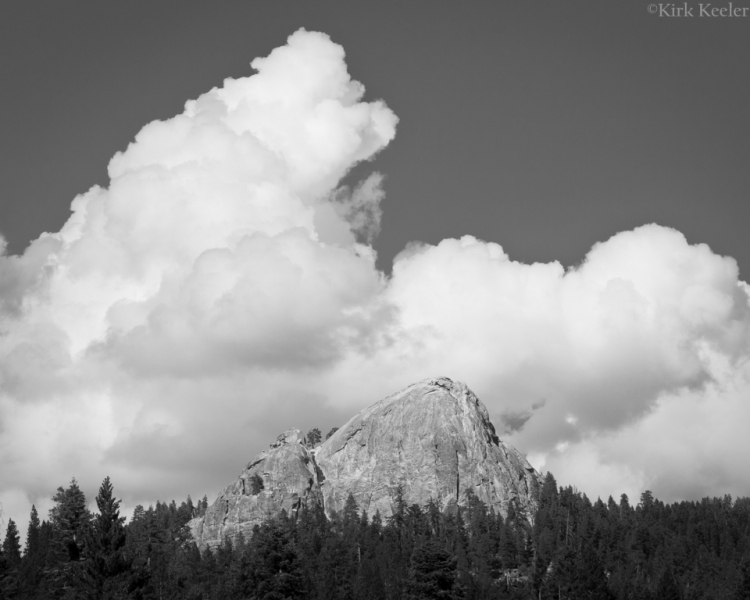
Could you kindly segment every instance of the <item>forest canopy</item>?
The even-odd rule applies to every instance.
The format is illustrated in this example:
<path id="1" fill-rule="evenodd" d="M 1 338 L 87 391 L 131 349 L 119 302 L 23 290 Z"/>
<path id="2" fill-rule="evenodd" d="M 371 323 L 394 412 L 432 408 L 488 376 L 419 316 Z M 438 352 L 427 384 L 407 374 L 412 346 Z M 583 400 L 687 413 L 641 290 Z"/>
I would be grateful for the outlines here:
<path id="1" fill-rule="evenodd" d="M 537 513 L 527 516 L 511 504 L 505 517 L 490 510 L 467 488 L 464 505 L 443 510 L 433 501 L 424 506 L 406 504 L 401 487 L 395 491 L 393 514 L 386 519 L 361 512 L 351 495 L 341 513 L 327 517 L 322 507 L 312 502 L 294 514 L 284 512 L 254 528 L 252 537 L 201 550 L 191 539 L 187 522 L 206 513 L 207 498 L 137 508 L 126 524 L 109 477 L 104 480 L 95 499 L 97 511 L 92 513 L 75 479 L 53 495 L 54 506 L 43 521 L 32 507 L 24 548 L 15 522 L 9 518 L 0 554 L 0 597 L 11 599 L 80 598 L 103 599 L 282 599 L 339 600 L 496 599 L 722 599 L 750 600 L 750 499 L 725 497 L 665 504 L 645 490 L 634 507 L 626 495 L 593 502 L 570 486 L 561 488 L 548 472 L 540 493 Z"/>

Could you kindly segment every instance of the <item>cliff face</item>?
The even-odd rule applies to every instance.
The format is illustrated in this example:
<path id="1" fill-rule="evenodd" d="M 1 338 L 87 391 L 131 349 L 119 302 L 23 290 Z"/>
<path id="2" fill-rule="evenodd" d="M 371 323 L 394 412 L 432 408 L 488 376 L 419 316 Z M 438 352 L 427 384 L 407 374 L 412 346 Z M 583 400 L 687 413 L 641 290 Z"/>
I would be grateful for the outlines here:
<path id="1" fill-rule="evenodd" d="M 398 485 L 402 485 L 405 500 L 409 504 L 426 504 L 431 497 L 443 507 L 462 500 L 467 489 L 471 489 L 485 504 L 505 514 L 511 499 L 532 512 L 539 476 L 520 453 L 497 438 L 485 407 L 465 384 L 445 378 L 422 381 L 380 401 L 358 414 L 339 430 L 316 451 L 316 461 L 326 478 L 321 486 L 326 512 L 342 509 L 350 492 L 360 508 L 373 515 L 378 509 L 383 517 L 390 514 L 392 498 Z"/>
<path id="2" fill-rule="evenodd" d="M 304 446 L 304 438 L 297 429 L 285 433 L 266 451 L 248 465 L 237 481 L 224 490 L 202 518 L 191 521 L 190 528 L 198 545 L 216 546 L 226 535 L 233 539 L 241 530 L 247 538 L 255 524 L 285 509 L 290 513 L 309 501 L 322 502 L 327 514 L 342 510 L 348 495 L 352 494 L 360 509 L 372 516 L 377 510 L 384 519 L 391 514 L 393 499 L 400 485 L 407 504 L 426 504 L 432 497 L 442 508 L 465 502 L 466 489 L 471 489 L 485 504 L 504 515 L 512 501 L 530 517 L 535 509 L 541 477 L 514 448 L 498 439 L 485 407 L 465 384 L 445 378 L 435 378 L 416 383 L 360 412 L 313 452 Z M 253 481 L 255 474 L 263 478 L 263 489 L 254 495 Z"/>
<path id="3" fill-rule="evenodd" d="M 254 526 L 284 510 L 291 513 L 297 510 L 301 505 L 314 497 L 319 498 L 318 474 L 310 451 L 305 445 L 305 438 L 299 430 L 293 429 L 284 433 L 265 451 L 247 465 L 237 480 L 222 491 L 203 517 L 190 521 L 189 526 L 194 539 L 199 546 L 217 546 L 227 537 L 235 541 L 240 533 L 248 540 Z"/>

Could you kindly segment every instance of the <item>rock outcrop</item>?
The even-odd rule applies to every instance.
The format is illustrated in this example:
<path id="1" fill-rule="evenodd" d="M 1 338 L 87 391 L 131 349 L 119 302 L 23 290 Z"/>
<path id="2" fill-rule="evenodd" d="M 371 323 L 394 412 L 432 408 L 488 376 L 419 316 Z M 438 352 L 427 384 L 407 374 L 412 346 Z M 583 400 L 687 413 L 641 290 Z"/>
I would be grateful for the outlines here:
<path id="1" fill-rule="evenodd" d="M 443 508 L 465 503 L 468 489 L 491 508 L 505 515 L 511 503 L 531 518 L 534 513 L 541 477 L 518 451 L 498 438 L 485 407 L 465 384 L 445 378 L 435 378 L 416 383 L 380 401 L 359 413 L 316 449 L 309 450 L 299 429 L 285 432 L 270 448 L 248 464 L 238 480 L 224 490 L 202 518 L 191 520 L 190 527 L 194 538 L 200 546 L 216 546 L 227 536 L 233 539 L 241 532 L 247 537 L 255 524 L 286 509 L 290 513 L 309 501 L 322 502 L 327 514 L 342 510 L 348 496 L 352 494 L 360 509 L 372 516 L 378 510 L 383 518 L 391 515 L 394 497 L 399 487 L 407 504 L 425 504 L 432 498 Z"/>
<path id="2" fill-rule="evenodd" d="M 420 382 L 384 399 L 361 412 L 340 429 L 317 450 L 315 458 L 325 478 L 321 485 L 326 512 L 342 509 L 350 492 L 360 508 L 372 515 L 378 509 L 383 516 L 390 514 L 392 501 L 397 486 L 401 485 L 407 503 L 425 505 L 432 497 L 443 507 L 461 501 L 469 488 L 486 504 L 506 515 L 509 502 L 514 501 L 531 513 L 540 477 L 520 453 L 497 437 L 485 407 L 465 384 L 444 377 Z"/>
<path id="3" fill-rule="evenodd" d="M 235 542 L 241 532 L 247 540 L 251 534 L 253 527 L 285 510 L 289 513 L 296 511 L 301 505 L 314 497 L 319 501 L 319 475 L 316 470 L 311 451 L 306 447 L 304 435 L 297 429 L 292 429 L 280 435 L 270 447 L 247 465 L 237 480 L 222 491 L 203 517 L 192 520 L 189 524 L 194 540 L 201 546 L 218 546 L 227 536 Z"/>

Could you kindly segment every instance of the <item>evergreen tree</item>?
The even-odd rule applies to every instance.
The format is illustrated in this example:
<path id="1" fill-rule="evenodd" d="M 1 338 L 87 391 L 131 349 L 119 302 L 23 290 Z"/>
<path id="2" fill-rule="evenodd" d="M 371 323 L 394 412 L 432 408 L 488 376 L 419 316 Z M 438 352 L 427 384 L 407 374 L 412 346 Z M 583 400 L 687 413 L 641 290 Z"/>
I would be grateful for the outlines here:
<path id="1" fill-rule="evenodd" d="M 503 569 L 507 570 L 518 568 L 518 558 L 519 550 L 516 542 L 517 536 L 514 528 L 506 519 L 506 525 L 501 533 L 499 542 L 500 548 L 500 555 Z"/>
<path id="2" fill-rule="evenodd" d="M 300 557 L 294 545 L 291 528 L 292 524 L 283 510 L 281 516 L 255 528 L 251 544 L 253 551 L 250 566 L 252 582 L 251 586 L 253 592 L 249 596 L 267 600 L 293 600 L 305 598 Z"/>
<path id="3" fill-rule="evenodd" d="M 86 507 L 86 500 L 74 477 L 67 489 L 59 487 L 53 498 L 55 504 L 49 513 L 50 521 L 49 536 L 49 550 L 46 554 L 43 580 L 42 584 L 49 598 L 67 598 L 73 596 L 80 585 L 81 575 L 79 563 L 83 555 L 84 543 L 90 524 L 90 514 Z"/>
<path id="4" fill-rule="evenodd" d="M 0 592 L 0 597 L 4 597 L 11 598 L 17 595 L 19 587 L 19 568 L 21 561 L 21 556 L 19 536 L 16 524 L 13 520 L 9 518 L 5 536 L 2 546 L 0 561 Z"/>
<path id="5" fill-rule="evenodd" d="M 681 598 L 680 591 L 671 568 L 668 567 L 662 574 L 659 580 L 656 592 L 656 597 L 660 600 L 680 600 Z"/>
<path id="6" fill-rule="evenodd" d="M 547 472 L 541 489 L 539 505 L 535 519 L 533 532 L 534 546 L 532 581 L 534 588 L 538 592 L 541 587 L 550 565 L 557 551 L 558 542 L 562 536 L 561 525 L 560 500 L 556 481 L 552 474 Z"/>
<path id="7" fill-rule="evenodd" d="M 739 572 L 739 576 L 734 596 L 734 600 L 750 600 L 750 561 L 746 560 L 742 564 Z"/>
<path id="8" fill-rule="evenodd" d="M 407 589 L 407 600 L 454 600 L 460 597 L 456 584 L 456 559 L 445 550 L 437 540 L 431 538 L 415 548 L 412 558 L 412 570 Z"/>
<path id="9" fill-rule="evenodd" d="M 352 554 L 353 548 L 348 545 L 343 537 L 334 531 L 331 535 L 327 536 L 322 549 L 319 561 L 319 565 L 322 570 L 320 578 L 318 597 L 328 600 L 349 600 L 352 596 L 357 569 L 356 562 Z"/>
<path id="10" fill-rule="evenodd" d="M 410 548 L 411 544 L 406 526 L 406 505 L 402 486 L 398 485 L 393 498 L 392 513 L 383 529 L 382 536 L 383 541 L 377 553 L 380 571 L 388 574 L 384 582 L 386 590 L 386 598 L 402 599 L 404 586 L 408 577 L 411 552 Z M 379 521 L 379 515 L 375 516 Z M 372 524 L 375 525 L 375 517 Z"/>
<path id="11" fill-rule="evenodd" d="M 120 502 L 115 499 L 110 478 L 106 477 L 100 487 L 96 500 L 99 513 L 94 516 L 92 525 L 86 537 L 86 553 L 84 569 L 84 595 L 97 599 L 116 597 L 124 590 L 126 583 L 124 575 L 129 566 L 122 551 L 126 541 L 124 524 L 125 518 L 120 516 L 119 511 Z"/>
<path id="12" fill-rule="evenodd" d="M 404 496 L 403 486 L 400 484 L 396 487 L 393 499 L 392 514 L 388 519 L 388 523 L 396 533 L 400 543 L 402 533 L 406 524 L 407 505 Z"/>
<path id="13" fill-rule="evenodd" d="M 50 510 L 49 517 L 55 536 L 55 550 L 58 554 L 58 560 L 73 562 L 80 560 L 83 544 L 83 539 L 90 521 L 90 514 L 86 506 L 85 495 L 80 489 L 74 477 L 67 489 L 59 487 L 52 500 L 57 504 Z"/>
<path id="14" fill-rule="evenodd" d="M 6 598 L 10 597 L 9 588 L 12 587 L 11 580 L 9 577 L 9 570 L 6 557 L 1 545 L 0 546 L 0 598 Z"/>
<path id="15" fill-rule="evenodd" d="M 47 540 L 43 535 L 42 525 L 39 520 L 38 513 L 34 505 L 32 505 L 26 539 L 25 548 L 21 564 L 19 584 L 21 588 L 23 596 L 32 597 L 40 582 L 42 577 L 42 573 L 48 548 Z"/>
<path id="16" fill-rule="evenodd" d="M 134 508 L 133 516 L 126 529 L 126 540 L 124 551 L 131 565 L 130 587 L 142 591 L 151 586 L 151 577 L 155 569 L 160 563 L 159 558 L 165 542 L 166 533 L 158 526 L 154 509 L 150 506 L 148 511 L 144 510 L 143 506 L 139 505 Z"/>
<path id="17" fill-rule="evenodd" d="M 263 479 L 259 473 L 254 473 L 249 479 L 250 489 L 251 495 L 258 495 L 264 488 L 264 483 Z"/>
<path id="18" fill-rule="evenodd" d="M 359 571 L 356 586 L 356 597 L 360 600 L 381 600 L 386 598 L 386 587 L 383 578 L 383 574 L 380 569 L 380 565 L 377 559 L 377 554 L 366 554 Z"/>
<path id="19" fill-rule="evenodd" d="M 608 600 L 613 597 L 608 588 L 605 574 L 592 545 L 584 540 L 579 549 L 562 547 L 553 563 L 553 568 L 550 579 L 545 582 L 545 586 L 547 597 L 555 597 L 567 600 Z"/>
<path id="20" fill-rule="evenodd" d="M 359 557 L 361 553 L 359 536 L 360 532 L 360 521 L 358 505 L 351 492 L 346 500 L 342 515 L 342 533 L 345 541 Z"/>
<path id="21" fill-rule="evenodd" d="M 135 509 L 131 522 L 125 527 L 108 477 L 97 495 L 98 514 L 91 519 L 85 509 L 85 500 L 74 479 L 68 489 L 58 489 L 49 522 L 40 522 L 36 509 L 32 507 L 24 555 L 20 553 L 17 528 L 12 521 L 0 546 L 0 598 L 31 600 L 94 598 L 147 600 L 216 599 L 403 600 L 421 598 L 576 600 L 704 600 L 711 598 L 750 600 L 750 499 L 712 498 L 666 505 L 645 491 L 634 510 L 626 499 L 591 502 L 573 487 L 560 488 L 549 474 L 540 488 L 539 507 L 531 525 L 515 503 L 510 503 L 506 520 L 486 507 L 473 493 L 441 510 L 436 500 L 423 505 L 407 505 L 402 488 L 394 491 L 392 514 L 385 525 L 377 512 L 371 519 L 359 510 L 353 495 L 348 497 L 341 513 L 327 518 L 320 503 L 308 502 L 292 520 L 285 513 L 258 526 L 247 540 L 237 539 L 201 553 L 184 525 L 208 503 L 205 499 L 193 506 L 190 498 L 178 506 L 175 501 Z"/>
<path id="22" fill-rule="evenodd" d="M 20 538 L 17 527 L 13 519 L 9 518 L 5 536 L 2 547 L 9 569 L 17 569 L 21 559 L 21 553 Z"/>
<path id="23" fill-rule="evenodd" d="M 184 500 L 176 510 L 176 521 L 180 523 L 180 526 L 189 522 L 193 517 L 195 512 L 195 508 L 192 501 L 192 500 L 189 494 L 185 502 Z"/>
<path id="24" fill-rule="evenodd" d="M 620 515 L 622 519 L 629 519 L 631 515 L 632 509 L 630 505 L 628 495 L 623 493 L 621 495 L 619 509 L 620 507 Z"/>
<path id="25" fill-rule="evenodd" d="M 319 428 L 313 428 L 306 434 L 307 445 L 312 448 L 313 448 L 320 444 L 321 440 L 321 432 Z"/>
<path id="26" fill-rule="evenodd" d="M 35 505 L 32 505 L 27 533 L 24 555 L 27 556 L 34 554 L 38 549 L 39 545 L 40 523 L 37 510 L 36 510 Z"/>

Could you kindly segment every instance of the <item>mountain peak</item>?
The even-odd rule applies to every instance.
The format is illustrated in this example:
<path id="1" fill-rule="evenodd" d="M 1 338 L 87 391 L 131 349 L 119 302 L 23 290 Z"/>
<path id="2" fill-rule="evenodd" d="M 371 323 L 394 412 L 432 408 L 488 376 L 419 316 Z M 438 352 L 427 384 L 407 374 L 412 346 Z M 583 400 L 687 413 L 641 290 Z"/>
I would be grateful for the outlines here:
<path id="1" fill-rule="evenodd" d="M 396 489 L 401 486 L 406 503 L 424 505 L 432 498 L 442 507 L 463 503 L 468 488 L 490 507 L 506 515 L 509 503 L 514 502 L 531 514 L 540 477 L 520 453 L 498 439 L 485 406 L 464 383 L 441 377 L 427 379 L 411 385 L 363 410 L 342 427 L 316 451 L 316 462 L 326 478 L 321 487 L 326 512 L 340 511 L 351 492 L 360 509 L 372 514 L 377 510 L 383 516 L 389 515 Z"/>
<path id="2" fill-rule="evenodd" d="M 491 509 L 506 515 L 510 504 L 530 518 L 536 506 L 540 477 L 519 452 L 498 438 L 485 406 L 465 384 L 439 376 L 414 383 L 362 410 L 313 452 L 307 446 L 300 430 L 292 429 L 280 435 L 270 448 L 249 463 L 237 481 L 224 490 L 202 518 L 191 521 L 191 531 L 199 545 L 218 545 L 225 536 L 235 537 L 241 531 L 247 538 L 254 525 L 284 509 L 292 513 L 308 502 L 320 502 L 328 515 L 342 510 L 350 493 L 362 511 L 387 517 L 392 513 L 395 496 L 400 493 L 406 503 L 423 505 L 432 499 L 442 508 L 465 504 L 468 489 Z M 262 479 L 263 487 L 259 491 L 258 478 Z"/>

